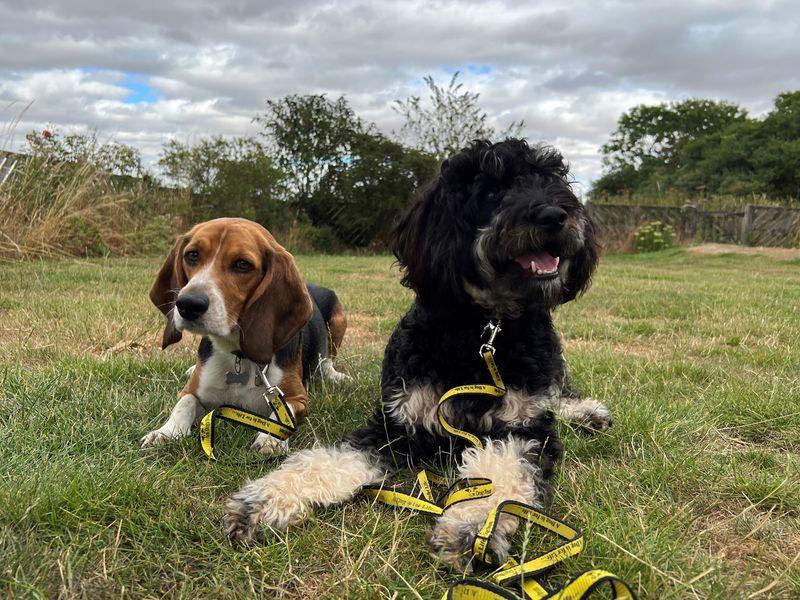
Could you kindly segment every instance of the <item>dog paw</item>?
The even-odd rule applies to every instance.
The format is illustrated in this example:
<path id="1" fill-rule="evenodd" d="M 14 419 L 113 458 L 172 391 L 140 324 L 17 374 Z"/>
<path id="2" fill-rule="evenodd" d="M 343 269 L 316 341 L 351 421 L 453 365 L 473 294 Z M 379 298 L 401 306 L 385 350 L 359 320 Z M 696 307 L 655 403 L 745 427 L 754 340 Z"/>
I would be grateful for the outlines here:
<path id="1" fill-rule="evenodd" d="M 140 439 L 139 444 L 142 449 L 154 446 L 162 445 L 171 439 L 169 436 L 160 430 L 155 430 L 146 434 Z"/>
<path id="2" fill-rule="evenodd" d="M 226 504 L 226 511 L 222 519 L 222 527 L 225 534 L 234 545 L 246 546 L 264 537 L 259 526 L 260 522 L 260 511 L 257 506 L 247 500 L 240 492 L 229 499 Z"/>
<path id="3" fill-rule="evenodd" d="M 265 455 L 282 455 L 288 453 L 288 441 L 278 439 L 273 436 L 263 433 L 258 433 L 254 441 L 250 446 L 250 450 Z"/>
<path id="4" fill-rule="evenodd" d="M 326 379 L 338 384 L 345 382 L 352 381 L 352 378 L 348 375 L 335 369 L 333 362 L 330 358 L 328 358 L 321 360 L 319 367 L 320 371 Z"/>
<path id="5" fill-rule="evenodd" d="M 478 559 L 473 556 L 473 547 L 477 534 L 484 523 L 473 523 L 451 518 L 446 515 L 438 518 L 436 524 L 430 532 L 427 538 L 431 556 L 439 560 L 453 571 L 464 573 L 472 572 L 473 566 Z M 496 530 L 489 542 L 489 549 L 496 564 L 503 564 L 507 559 L 510 545 L 505 536 Z"/>
<path id="6" fill-rule="evenodd" d="M 268 477 L 261 480 L 249 481 L 226 502 L 226 511 L 222 519 L 222 529 L 234 545 L 248 545 L 255 541 L 263 540 L 265 527 L 282 532 L 291 525 L 299 524 L 308 516 L 308 508 L 300 502 L 294 502 L 271 489 L 270 485 L 264 481 Z"/>
<path id="7" fill-rule="evenodd" d="M 613 424 L 612 416 L 608 408 L 602 403 L 591 398 L 587 398 L 577 403 L 573 408 L 574 414 L 573 419 L 575 423 L 590 430 L 600 432 L 608 430 Z"/>
<path id="8" fill-rule="evenodd" d="M 341 383 L 348 382 L 352 381 L 352 377 L 345 373 L 337 371 L 333 371 L 330 376 L 333 382 L 337 383 Z"/>

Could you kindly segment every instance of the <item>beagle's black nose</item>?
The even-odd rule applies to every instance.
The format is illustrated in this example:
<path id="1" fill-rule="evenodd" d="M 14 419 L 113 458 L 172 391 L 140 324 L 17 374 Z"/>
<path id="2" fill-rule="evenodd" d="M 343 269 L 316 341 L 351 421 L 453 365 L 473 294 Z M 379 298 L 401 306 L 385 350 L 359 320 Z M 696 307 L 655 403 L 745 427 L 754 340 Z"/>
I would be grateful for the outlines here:
<path id="1" fill-rule="evenodd" d="M 533 214 L 533 224 L 547 231 L 554 232 L 562 229 L 567 219 L 568 213 L 561 208 L 552 206 L 541 206 L 534 209 Z"/>
<path id="2" fill-rule="evenodd" d="M 192 321 L 203 315 L 208 310 L 209 304 L 209 298 L 203 294 L 183 294 L 178 297 L 175 305 L 181 317 L 189 321 Z"/>

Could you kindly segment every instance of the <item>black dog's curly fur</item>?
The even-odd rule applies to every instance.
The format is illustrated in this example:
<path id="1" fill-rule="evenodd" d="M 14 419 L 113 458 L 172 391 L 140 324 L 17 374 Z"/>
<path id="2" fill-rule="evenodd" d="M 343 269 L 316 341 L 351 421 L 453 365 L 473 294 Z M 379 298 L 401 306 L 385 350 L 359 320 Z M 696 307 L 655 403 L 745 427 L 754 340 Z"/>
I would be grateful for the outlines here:
<path id="1" fill-rule="evenodd" d="M 466 443 L 443 432 L 415 427 L 413 435 L 408 435 L 409 424 L 388 416 L 385 404 L 401 390 L 431 384 L 439 393 L 459 385 L 487 382 L 486 366 L 479 352 L 483 330 L 489 319 L 504 318 L 495 359 L 509 388 L 519 390 L 533 397 L 555 384 L 563 390 L 566 379 L 560 344 L 549 312 L 555 305 L 571 300 L 588 287 L 599 256 L 593 228 L 569 185 L 568 170 L 559 153 L 549 148 L 531 148 L 523 140 L 509 140 L 496 144 L 479 141 L 444 163 L 439 177 L 417 200 L 393 230 L 393 250 L 404 271 L 402 282 L 416 292 L 416 300 L 387 343 L 382 370 L 382 402 L 369 424 L 345 438 L 351 446 L 380 449 L 382 455 L 394 464 L 417 465 L 444 447 L 462 451 Z M 547 410 L 521 424 L 494 420 L 489 428 L 481 427 L 485 415 L 504 400 L 478 396 L 460 401 L 451 421 L 454 426 L 493 439 L 503 439 L 511 435 L 536 440 L 543 449 L 539 461 L 545 480 L 549 478 L 563 449 L 554 429 L 554 414 Z M 543 284 L 555 289 L 546 292 L 538 288 L 542 283 L 519 270 L 513 256 L 532 249 L 518 242 L 520 231 L 527 232 L 523 239 L 549 249 L 563 260 L 570 259 L 568 270 L 560 276 L 556 290 L 549 279 Z M 480 231 L 491 231 L 495 250 L 490 267 L 507 278 L 509 291 L 520 290 L 511 309 L 505 296 L 494 306 L 478 306 L 467 289 L 492 289 L 498 281 L 485 281 L 484 271 L 474 253 Z M 566 211 L 567 219 L 579 225 L 578 233 L 568 226 L 543 228 L 536 223 L 543 207 L 557 207 Z"/>
<path id="2" fill-rule="evenodd" d="M 361 485 L 381 480 L 390 470 L 415 466 L 441 452 L 462 456 L 467 443 L 446 433 L 435 419 L 437 399 L 453 386 L 491 381 L 479 351 L 487 322 L 502 319 L 502 330 L 495 340 L 497 364 L 509 391 L 505 397 L 467 396 L 448 402 L 446 415 L 454 426 L 474 433 L 486 441 L 484 454 L 469 449 L 463 456 L 472 466 L 462 466 L 462 474 L 485 476 L 495 480 L 497 493 L 488 500 L 463 503 L 474 507 L 447 510 L 428 539 L 435 553 L 459 569 L 487 511 L 507 495 L 542 505 L 552 497 L 548 481 L 563 451 L 555 427 L 555 413 L 584 425 L 603 428 L 611 424 L 606 408 L 594 401 L 580 401 L 568 388 L 561 348 L 550 313 L 558 305 L 573 299 L 587 288 L 599 257 L 594 231 L 582 205 L 571 190 L 567 168 L 560 154 L 551 148 L 532 148 L 523 140 L 510 139 L 496 144 L 478 140 L 443 164 L 440 176 L 420 194 L 393 231 L 393 250 L 403 270 L 403 283 L 416 293 L 415 301 L 389 339 L 383 362 L 381 403 L 367 425 L 348 435 L 339 447 L 300 452 L 277 472 L 247 486 L 229 501 L 225 527 L 232 539 L 246 539 L 260 519 L 277 528 L 301 519 L 309 507 L 326 505 L 355 493 Z M 291 498 L 291 508 L 269 508 L 269 504 L 284 506 L 282 492 L 292 475 L 325 489 Z M 308 466 L 315 461 L 333 473 L 346 455 L 352 467 L 335 475 L 321 476 Z M 492 549 L 500 556 L 504 554 L 502 541 Z M 531 261 L 547 266 L 539 273 Z M 346 475 L 353 484 L 341 485 Z"/>

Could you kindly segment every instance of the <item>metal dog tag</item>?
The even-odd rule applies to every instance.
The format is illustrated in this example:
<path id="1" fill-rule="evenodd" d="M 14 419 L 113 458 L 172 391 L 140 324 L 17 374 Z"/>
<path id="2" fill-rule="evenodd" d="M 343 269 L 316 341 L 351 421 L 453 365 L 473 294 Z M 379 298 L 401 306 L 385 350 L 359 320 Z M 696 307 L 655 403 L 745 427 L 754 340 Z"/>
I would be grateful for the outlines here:
<path id="1" fill-rule="evenodd" d="M 239 384 L 243 385 L 248 383 L 250 377 L 249 373 L 249 369 L 245 369 L 238 373 L 229 370 L 226 374 L 226 384 L 230 385 L 235 384 Z"/>

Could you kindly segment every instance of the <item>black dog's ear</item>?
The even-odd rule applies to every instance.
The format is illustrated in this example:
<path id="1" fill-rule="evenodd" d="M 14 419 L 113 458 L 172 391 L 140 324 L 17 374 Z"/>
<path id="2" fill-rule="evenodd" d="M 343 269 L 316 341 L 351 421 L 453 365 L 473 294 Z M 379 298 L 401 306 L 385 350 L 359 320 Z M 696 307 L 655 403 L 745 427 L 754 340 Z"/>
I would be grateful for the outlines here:
<path id="1" fill-rule="evenodd" d="M 571 259 L 562 293 L 562 303 L 569 302 L 587 290 L 590 285 L 592 276 L 598 263 L 600 247 L 597 241 L 593 224 L 588 218 L 584 217 L 584 244 L 581 250 Z"/>
<path id="2" fill-rule="evenodd" d="M 480 206 L 490 194 L 476 189 L 485 178 L 499 179 L 504 168 L 502 157 L 496 156 L 491 143 L 485 140 L 475 140 L 468 146 L 443 162 L 438 178 L 419 193 L 410 208 L 393 227 L 390 246 L 403 270 L 402 284 L 416 291 L 421 302 L 445 297 L 456 302 L 469 300 L 464 289 L 464 280 L 476 276 L 466 271 L 475 267 L 468 258 L 473 251 L 475 232 L 486 208 Z"/>
<path id="3" fill-rule="evenodd" d="M 398 220 L 391 231 L 390 246 L 403 271 L 401 282 L 406 287 L 418 291 L 429 284 L 426 267 L 429 263 L 430 257 L 425 240 L 433 241 L 428 235 L 428 230 L 433 228 L 428 222 L 427 217 L 433 212 L 436 199 L 441 193 L 441 175 L 437 180 L 419 192 L 409 208 Z M 446 160 L 442 168 L 447 164 Z"/>

